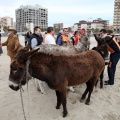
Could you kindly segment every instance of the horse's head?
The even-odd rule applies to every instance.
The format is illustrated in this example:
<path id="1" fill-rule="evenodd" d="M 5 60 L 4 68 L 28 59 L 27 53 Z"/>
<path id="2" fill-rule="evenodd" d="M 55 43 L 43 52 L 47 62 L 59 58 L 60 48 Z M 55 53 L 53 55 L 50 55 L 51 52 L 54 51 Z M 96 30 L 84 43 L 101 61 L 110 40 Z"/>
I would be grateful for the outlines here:
<path id="1" fill-rule="evenodd" d="M 12 63 L 10 65 L 10 69 L 9 82 L 9 86 L 11 89 L 16 91 L 20 89 L 19 88 L 23 85 L 25 85 L 27 81 L 26 80 L 26 64 L 28 59 L 38 51 L 38 49 L 30 51 L 29 50 L 27 47 L 23 47 L 25 48 L 21 48 L 18 52 Z"/>

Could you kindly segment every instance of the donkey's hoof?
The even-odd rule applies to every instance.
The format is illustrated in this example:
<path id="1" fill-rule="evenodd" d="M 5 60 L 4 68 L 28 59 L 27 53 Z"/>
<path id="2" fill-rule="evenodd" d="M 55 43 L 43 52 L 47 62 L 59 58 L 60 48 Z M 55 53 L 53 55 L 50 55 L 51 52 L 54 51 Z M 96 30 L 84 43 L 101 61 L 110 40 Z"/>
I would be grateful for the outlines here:
<path id="1" fill-rule="evenodd" d="M 81 98 L 80 101 L 82 104 L 84 101 L 84 99 Z"/>
<path id="2" fill-rule="evenodd" d="M 85 103 L 86 105 L 90 105 L 90 101 L 86 101 Z"/>
<path id="3" fill-rule="evenodd" d="M 56 109 L 60 109 L 60 106 L 56 106 Z"/>
<path id="4" fill-rule="evenodd" d="M 104 86 L 100 86 L 100 89 L 104 88 L 102 87 Z"/>
<path id="5" fill-rule="evenodd" d="M 66 117 L 68 113 L 66 112 L 67 113 L 63 113 L 63 118 L 65 118 Z"/>

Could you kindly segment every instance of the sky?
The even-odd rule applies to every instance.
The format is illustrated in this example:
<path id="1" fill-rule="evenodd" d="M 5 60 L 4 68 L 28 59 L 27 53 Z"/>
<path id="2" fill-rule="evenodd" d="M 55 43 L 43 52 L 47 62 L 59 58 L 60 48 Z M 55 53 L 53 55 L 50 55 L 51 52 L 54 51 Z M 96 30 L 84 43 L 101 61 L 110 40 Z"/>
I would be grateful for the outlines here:
<path id="1" fill-rule="evenodd" d="M 21 4 L 22 5 L 24 6 L 27 5 L 36 5 L 36 4 L 40 5 L 45 8 L 48 8 L 48 24 L 49 26 L 53 26 L 54 23 L 63 23 L 67 24 L 71 26 L 75 24 L 73 23 L 77 23 L 81 20 L 85 20 L 88 21 L 91 17 L 92 19 L 101 18 L 105 20 L 109 20 L 110 24 L 113 24 L 114 5 L 114 0 L 0 0 L 0 17 L 9 16 L 14 18 L 14 22 L 15 20 L 15 9 L 19 8 Z"/>

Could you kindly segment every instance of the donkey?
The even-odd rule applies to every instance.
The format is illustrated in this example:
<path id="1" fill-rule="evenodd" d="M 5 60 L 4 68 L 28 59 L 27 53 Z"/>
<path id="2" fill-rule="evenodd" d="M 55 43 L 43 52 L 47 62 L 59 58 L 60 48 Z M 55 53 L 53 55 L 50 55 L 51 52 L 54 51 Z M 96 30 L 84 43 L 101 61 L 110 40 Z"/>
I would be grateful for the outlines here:
<path id="1" fill-rule="evenodd" d="M 94 33 L 95 40 L 97 41 L 97 47 L 92 48 L 92 50 L 95 50 L 100 53 L 100 54 L 103 58 L 105 62 L 105 65 L 108 65 L 108 62 L 106 61 L 106 57 L 107 59 L 109 54 L 107 45 L 104 39 L 104 38 L 97 37 Z M 104 69 L 100 76 L 100 88 L 103 88 L 103 81 L 104 73 Z M 114 36 L 112 36 L 112 38 L 108 41 L 111 41 L 112 40 Z"/>
<path id="2" fill-rule="evenodd" d="M 85 51 L 88 50 L 90 44 L 89 40 L 87 36 L 81 36 L 81 40 L 82 41 L 78 42 L 77 46 L 73 46 L 72 42 L 70 39 L 68 42 L 64 42 L 63 45 L 63 46 L 54 45 L 50 44 L 52 45 L 44 44 L 39 46 L 36 48 L 40 48 L 40 51 L 47 53 L 51 53 L 56 55 L 65 54 L 65 55 L 70 54 L 77 54 Z M 38 91 L 41 91 L 41 93 L 45 94 L 45 91 L 43 86 L 44 84 L 45 83 L 36 79 L 35 80 L 35 84 L 37 88 Z M 71 85 L 69 88 L 69 90 L 73 92 L 75 91 Z"/>
<path id="3" fill-rule="evenodd" d="M 98 78 L 103 70 L 105 66 L 104 60 L 103 59 L 99 53 L 93 50 L 91 50 L 84 52 L 80 54 L 68 55 L 58 55 L 48 54 L 38 51 L 40 49 L 29 51 L 29 48 L 25 47 L 18 52 L 13 62 L 11 63 L 10 68 L 9 83 L 9 87 L 13 90 L 17 91 L 17 90 L 21 89 L 21 86 L 26 84 L 27 81 L 23 78 L 26 72 L 29 72 L 30 75 L 38 79 L 46 82 L 50 88 L 56 91 L 57 101 L 56 109 L 60 109 L 61 103 L 63 106 L 63 117 L 66 117 L 68 113 L 67 111 L 66 102 L 67 102 L 66 97 L 66 87 L 69 86 L 75 86 L 84 83 L 87 85 L 86 89 L 81 98 L 81 102 L 85 99 L 87 94 L 88 94 L 87 101 L 86 99 L 86 104 L 89 105 L 90 101 L 91 94 L 93 90 L 93 88 L 96 83 Z M 89 75 L 88 73 L 89 70 Z"/>

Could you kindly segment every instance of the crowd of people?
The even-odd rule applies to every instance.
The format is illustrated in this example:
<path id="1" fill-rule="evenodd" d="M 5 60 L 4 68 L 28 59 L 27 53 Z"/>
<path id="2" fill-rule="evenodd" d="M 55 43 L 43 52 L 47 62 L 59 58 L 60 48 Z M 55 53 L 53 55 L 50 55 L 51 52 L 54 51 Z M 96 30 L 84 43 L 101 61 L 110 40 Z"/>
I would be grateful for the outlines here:
<path id="1" fill-rule="evenodd" d="M 83 29 L 79 31 L 75 31 L 73 35 L 71 36 L 69 33 L 68 28 L 63 28 L 65 29 L 60 30 L 56 38 L 56 40 L 54 36 L 55 32 L 55 31 L 53 27 L 48 27 L 47 29 L 47 33 L 44 34 L 44 36 L 42 35 L 40 27 L 36 26 L 34 29 L 34 33 L 33 33 L 30 31 L 28 31 L 25 35 L 25 47 L 28 43 L 30 46 L 30 50 L 31 50 L 38 46 L 42 44 L 52 44 L 60 46 L 64 45 L 62 44 L 66 42 L 68 42 L 71 38 L 73 46 L 74 45 L 77 45 L 78 42 L 80 42 L 80 39 L 82 35 L 86 35 L 86 31 L 87 30 Z M 116 68 L 116 66 L 120 58 L 120 37 L 118 37 L 117 42 L 115 38 L 108 34 L 106 30 L 105 29 L 101 29 L 100 32 L 99 37 L 104 38 L 108 47 L 108 49 L 110 52 L 110 59 L 108 67 L 108 74 L 109 80 L 107 81 L 105 81 L 105 85 L 114 85 L 114 80 Z M 1 43 L 1 38 L 0 41 L 0 56 L 2 53 L 2 46 L 7 46 L 8 55 L 11 57 L 11 63 L 16 54 L 17 50 L 21 47 L 18 37 L 15 35 L 17 31 L 16 30 L 11 28 L 11 29 L 8 30 L 8 39 L 3 43 Z M 112 38 L 112 39 L 110 42 L 109 39 Z"/>

